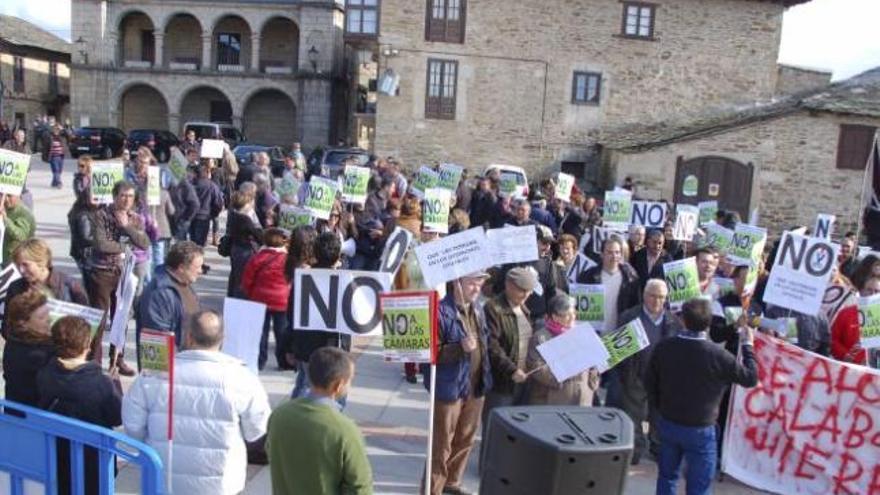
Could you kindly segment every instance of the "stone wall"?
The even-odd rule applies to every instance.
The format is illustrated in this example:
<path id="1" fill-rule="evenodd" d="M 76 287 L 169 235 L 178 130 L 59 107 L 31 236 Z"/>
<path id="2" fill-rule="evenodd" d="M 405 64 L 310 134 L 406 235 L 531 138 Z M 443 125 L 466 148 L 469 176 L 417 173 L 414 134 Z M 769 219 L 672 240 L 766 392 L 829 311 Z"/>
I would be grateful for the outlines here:
<path id="1" fill-rule="evenodd" d="M 120 106 L 120 127 L 127 132 L 133 129 L 144 128 L 168 130 L 168 107 L 161 95 L 153 88 L 140 84 L 129 89 L 123 94 Z"/>
<path id="2" fill-rule="evenodd" d="M 60 123 L 69 116 L 66 106 L 58 108 L 53 106 L 54 97 L 49 91 L 49 80 L 50 60 L 28 56 L 23 56 L 24 76 L 24 92 L 14 92 L 14 55 L 7 53 L 0 53 L 0 78 L 5 86 L 5 92 L 2 103 L 3 107 L 3 119 L 8 123 L 12 123 L 16 113 L 23 113 L 25 121 L 29 124 L 36 117 L 46 114 L 55 114 Z M 56 62 L 58 81 L 57 90 L 59 95 L 70 95 L 70 69 L 66 63 Z"/>
<path id="3" fill-rule="evenodd" d="M 244 131 L 250 142 L 272 145 L 290 146 L 292 142 L 298 138 L 296 131 L 296 109 L 292 100 L 282 92 L 271 90 L 267 90 L 252 96 L 245 106 L 242 122 Z"/>
<path id="4" fill-rule="evenodd" d="M 469 2 L 464 44 L 425 42 L 425 1 L 385 0 L 381 8 L 380 43 L 400 50 L 400 56 L 380 59 L 380 70 L 390 66 L 401 75 L 400 97 L 379 96 L 375 150 L 379 155 L 394 154 L 409 160 L 456 158 L 463 163 L 482 166 L 492 161 L 511 160 L 537 173 L 548 167 L 558 169 L 558 160 L 584 160 L 599 128 L 661 120 L 673 120 L 704 112 L 709 108 L 771 97 L 775 90 L 777 58 L 783 8 L 775 2 L 732 0 L 670 0 L 657 4 L 654 41 L 621 38 L 623 3 L 603 0 L 567 1 Z M 463 70 L 458 82 L 459 98 L 455 123 L 424 119 L 425 64 L 428 57 L 458 60 Z M 603 74 L 600 105 L 571 105 L 573 72 L 589 71 Z M 473 109 L 480 105 L 492 107 L 486 114 Z"/>
<path id="5" fill-rule="evenodd" d="M 176 60 L 183 60 L 192 59 L 201 62 L 202 58 L 202 30 L 200 25 L 194 17 L 188 16 L 179 16 L 171 19 L 165 31 L 164 44 L 164 53 L 163 60 L 165 65 Z"/>
<path id="6" fill-rule="evenodd" d="M 636 180 L 638 195 L 651 199 L 672 199 L 674 195 L 677 157 L 687 159 L 709 155 L 726 157 L 745 163 L 751 163 L 755 166 L 750 209 L 759 208 L 760 225 L 769 227 L 773 236 L 794 225 L 814 226 L 817 213 L 829 213 L 838 216 L 836 234 L 855 229 L 858 220 L 863 171 L 836 169 L 836 159 L 840 124 L 860 124 L 880 126 L 880 120 L 824 114 L 813 116 L 803 112 L 730 130 L 710 136 L 670 144 L 646 151 L 628 152 L 613 151 L 606 154 L 615 178 L 630 176 Z"/>
<path id="7" fill-rule="evenodd" d="M 804 91 L 818 89 L 829 84 L 831 80 L 832 73 L 828 71 L 798 67 L 789 65 L 779 64 L 777 72 L 777 87 L 776 92 L 779 94 L 792 94 Z"/>
<path id="8" fill-rule="evenodd" d="M 120 61 L 123 65 L 125 61 L 141 61 L 143 48 L 142 37 L 142 30 L 151 31 L 155 28 L 149 18 L 145 15 L 137 13 L 133 13 L 125 18 L 121 26 L 123 29 L 121 35 L 121 59 Z"/>

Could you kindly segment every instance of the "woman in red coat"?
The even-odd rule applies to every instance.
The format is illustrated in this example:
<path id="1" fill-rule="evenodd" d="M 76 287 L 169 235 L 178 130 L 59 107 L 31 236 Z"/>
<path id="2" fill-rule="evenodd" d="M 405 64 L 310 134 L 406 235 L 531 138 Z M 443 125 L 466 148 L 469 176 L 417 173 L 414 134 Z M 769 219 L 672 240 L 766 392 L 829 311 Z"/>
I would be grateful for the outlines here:
<path id="1" fill-rule="evenodd" d="M 287 313 L 290 284 L 285 275 L 285 264 L 287 257 L 287 231 L 277 228 L 269 228 L 264 233 L 264 246 L 248 260 L 243 273 L 241 286 L 244 293 L 249 300 L 266 304 L 267 308 L 260 345 L 258 364 L 259 371 L 263 369 L 268 358 L 267 353 L 270 325 L 275 338 L 275 357 L 280 370 L 292 369 L 285 356 L 286 344 L 288 340 L 288 320 Z"/>
<path id="2" fill-rule="evenodd" d="M 858 294 L 847 279 L 836 272 L 825 294 L 822 309 L 827 316 L 831 330 L 831 354 L 833 358 L 842 361 L 857 364 L 866 364 L 866 352 L 861 346 L 861 334 L 859 321 Z"/>

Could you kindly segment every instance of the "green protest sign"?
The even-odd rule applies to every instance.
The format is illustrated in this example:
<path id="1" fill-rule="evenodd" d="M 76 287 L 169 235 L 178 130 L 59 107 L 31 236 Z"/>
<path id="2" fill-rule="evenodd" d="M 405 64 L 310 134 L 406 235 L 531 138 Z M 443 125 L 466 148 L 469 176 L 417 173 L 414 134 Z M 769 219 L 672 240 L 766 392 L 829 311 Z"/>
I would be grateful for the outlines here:
<path id="1" fill-rule="evenodd" d="M 572 175 L 560 172 L 557 178 L 555 192 L 555 197 L 565 202 L 570 202 L 570 196 L 575 182 L 575 178 Z"/>
<path id="2" fill-rule="evenodd" d="M 302 184 L 289 174 L 285 174 L 283 178 L 276 178 L 274 181 L 274 190 L 280 200 L 288 196 L 296 197 Z"/>
<path id="3" fill-rule="evenodd" d="M 765 229 L 747 224 L 739 223 L 736 227 L 733 234 L 728 254 L 728 260 L 735 264 L 745 266 L 749 266 L 760 261 L 766 241 L 767 233 Z"/>
<path id="4" fill-rule="evenodd" d="M 861 345 L 866 348 L 871 348 L 880 347 L 880 295 L 859 298 L 859 306 L 861 329 Z"/>
<path id="5" fill-rule="evenodd" d="M 108 204 L 113 202 L 113 196 L 112 191 L 116 183 L 124 179 L 124 167 L 122 161 L 108 161 L 106 162 L 93 162 L 92 168 L 91 189 L 91 194 L 94 201 L 100 204 Z"/>
<path id="6" fill-rule="evenodd" d="M 168 168 L 173 177 L 178 181 L 184 180 L 186 178 L 187 164 L 186 158 L 178 148 L 172 148 L 168 164 Z"/>
<path id="7" fill-rule="evenodd" d="M 437 186 L 439 182 L 439 174 L 433 170 L 426 166 L 422 166 L 417 172 L 412 183 L 409 188 L 409 192 L 418 198 L 422 199 L 426 190 Z"/>
<path id="8" fill-rule="evenodd" d="M 706 233 L 705 240 L 705 245 L 716 249 L 720 254 L 725 255 L 729 252 L 733 237 L 733 231 L 715 223 L 709 223 L 704 229 Z"/>
<path id="9" fill-rule="evenodd" d="M 448 222 L 452 192 L 448 189 L 436 188 L 430 188 L 425 191 L 423 212 L 423 229 L 430 232 L 448 233 Z"/>
<path id="10" fill-rule="evenodd" d="M 695 257 L 688 258 L 663 264 L 664 275 L 669 291 L 668 299 L 670 306 L 673 310 L 679 309 L 683 303 L 691 299 L 701 296 L 698 275 L 697 266 Z"/>
<path id="11" fill-rule="evenodd" d="M 19 153 L 8 150 L 0 149 L 0 194 L 20 195 L 25 184 L 28 174 L 31 156 L 26 154 Z"/>
<path id="12" fill-rule="evenodd" d="M 437 187 L 443 188 L 452 191 L 456 191 L 461 179 L 463 171 L 463 167 L 453 164 L 445 163 L 440 165 L 439 172 L 439 177 Z"/>
<path id="13" fill-rule="evenodd" d="M 371 176 L 370 168 L 351 165 L 347 165 L 344 170 L 343 189 L 342 197 L 343 201 L 349 203 L 364 204 L 366 200 L 368 186 Z"/>
<path id="14" fill-rule="evenodd" d="M 607 366 L 610 369 L 629 357 L 649 346 L 650 342 L 645 331 L 641 320 L 637 318 L 618 329 L 601 335 L 600 338 L 608 351 L 610 355 Z"/>
<path id="15" fill-rule="evenodd" d="M 603 226 L 610 227 L 626 228 L 632 217 L 632 194 L 627 191 L 606 191 L 603 209 Z"/>
<path id="16" fill-rule="evenodd" d="M 502 172 L 500 175 L 499 186 L 499 192 L 502 197 L 517 196 L 519 190 L 518 175 L 513 173 L 506 173 Z"/>
<path id="17" fill-rule="evenodd" d="M 436 293 L 429 292 L 419 293 L 389 293 L 380 295 L 380 302 L 382 317 L 383 343 L 385 360 L 395 362 L 412 362 L 427 363 L 431 362 L 432 352 L 432 346 L 433 324 L 436 320 Z"/>
<path id="18" fill-rule="evenodd" d="M 149 166 L 148 171 L 148 206 L 159 206 L 161 203 L 161 170 L 159 166 Z"/>
<path id="19" fill-rule="evenodd" d="M 47 306 L 49 310 L 49 316 L 50 326 L 63 317 L 68 316 L 74 316 L 79 317 L 86 321 L 90 327 L 92 338 L 97 333 L 104 319 L 105 311 L 97 309 L 51 298 L 47 300 Z"/>
<path id="20" fill-rule="evenodd" d="M 570 287 L 570 293 L 571 297 L 575 298 L 576 320 L 589 322 L 595 329 L 602 331 L 605 317 L 604 311 L 605 291 L 605 287 L 601 285 L 571 284 Z"/>
<path id="21" fill-rule="evenodd" d="M 293 205 L 285 204 L 281 204 L 279 207 L 277 222 L 276 223 L 278 227 L 291 231 L 300 226 L 307 225 L 314 225 L 315 219 L 310 210 Z"/>
<path id="22" fill-rule="evenodd" d="M 320 177 L 313 176 L 308 184 L 304 204 L 303 206 L 311 211 L 313 215 L 317 218 L 325 220 L 329 219 L 336 197 L 339 186 L 337 182 Z"/>
<path id="23" fill-rule="evenodd" d="M 703 226 L 715 221 L 716 214 L 718 210 L 718 202 L 713 200 L 714 201 L 706 201 L 698 203 L 699 213 L 699 224 Z"/>
<path id="24" fill-rule="evenodd" d="M 153 374 L 161 376 L 167 376 L 173 370 L 172 361 L 174 353 L 174 335 L 170 333 L 145 330 L 141 332 L 140 345 L 140 363 L 143 374 Z"/>

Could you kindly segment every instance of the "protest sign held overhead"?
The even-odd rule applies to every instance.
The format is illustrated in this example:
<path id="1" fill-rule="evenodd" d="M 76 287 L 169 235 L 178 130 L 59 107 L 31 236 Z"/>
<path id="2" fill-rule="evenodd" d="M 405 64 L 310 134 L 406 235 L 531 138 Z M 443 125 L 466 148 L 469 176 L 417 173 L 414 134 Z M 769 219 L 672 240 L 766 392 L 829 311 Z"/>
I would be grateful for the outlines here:
<path id="1" fill-rule="evenodd" d="M 425 191 L 430 188 L 437 187 L 440 179 L 439 174 L 427 166 L 422 166 L 417 172 L 412 182 L 409 187 L 409 193 L 420 199 L 424 198 Z"/>
<path id="2" fill-rule="evenodd" d="M 718 202 L 714 200 L 710 201 L 705 201 L 698 203 L 699 215 L 699 225 L 704 226 L 715 221 L 716 214 L 718 210 Z"/>
<path id="3" fill-rule="evenodd" d="M 210 158 L 219 159 L 223 157 L 223 152 L 226 145 L 224 141 L 219 139 L 202 139 L 200 148 L 201 158 Z"/>
<path id="4" fill-rule="evenodd" d="M 575 182 L 575 178 L 571 175 L 560 172 L 557 177 L 555 188 L 555 197 L 567 203 L 570 202 L 570 198 Z"/>
<path id="5" fill-rule="evenodd" d="M 523 263 L 538 260 L 538 251 L 536 233 L 536 228 L 533 224 L 528 226 L 516 227 L 510 226 L 497 229 L 490 229 L 486 231 L 488 255 L 493 265 L 500 265 L 514 263 Z"/>
<path id="6" fill-rule="evenodd" d="M 399 226 L 397 226 L 386 241 L 380 260 L 379 267 L 379 271 L 391 273 L 394 276 L 404 260 L 408 250 L 413 240 L 413 235 L 410 231 Z"/>
<path id="7" fill-rule="evenodd" d="M 707 247 L 712 247 L 720 253 L 725 255 L 729 252 L 733 239 L 734 234 L 733 230 L 728 229 L 721 225 L 714 223 L 710 223 L 704 227 L 705 234 L 704 243 Z"/>
<path id="8" fill-rule="evenodd" d="M 647 228 L 664 228 L 667 215 L 667 207 L 665 203 L 661 202 L 639 201 L 632 201 L 632 216 L 629 222 L 633 225 L 641 225 Z"/>
<path id="9" fill-rule="evenodd" d="M 520 177 L 518 174 L 510 172 L 500 172 L 499 191 L 501 197 L 512 197 L 513 200 L 523 196 L 522 193 L 522 189 L 519 183 Z"/>
<path id="10" fill-rule="evenodd" d="M 538 346 L 537 350 L 545 361 L 558 382 L 562 382 L 593 367 L 601 368 L 606 366 L 610 357 L 610 354 L 594 329 L 588 323 L 579 323 L 560 335 L 549 340 Z"/>
<path id="11" fill-rule="evenodd" d="M 0 194 L 4 194 L 21 195 L 22 190 L 27 180 L 31 156 L 26 154 L 16 152 L 4 149 L 0 149 Z"/>
<path id="12" fill-rule="evenodd" d="M 381 333 L 381 317 L 379 303 L 379 295 L 391 289 L 392 276 L 386 272 L 377 272 L 323 269 L 299 269 L 295 271 L 292 307 L 293 327 L 298 330 L 313 330 L 330 331 L 355 335 L 375 335 Z"/>
<path id="13" fill-rule="evenodd" d="M 833 229 L 836 219 L 836 215 L 826 214 L 818 214 L 817 217 L 815 227 L 813 231 L 813 235 L 820 238 L 831 239 Z"/>
<path id="14" fill-rule="evenodd" d="M 311 210 L 288 204 L 280 204 L 278 208 L 278 216 L 276 222 L 278 227 L 291 231 L 300 226 L 307 225 L 313 225 L 315 222 L 315 218 Z"/>
<path id="15" fill-rule="evenodd" d="M 434 187 L 425 190 L 423 208 L 423 229 L 429 232 L 438 232 L 443 234 L 448 233 L 450 207 L 452 196 L 452 191 L 438 187 Z"/>
<path id="16" fill-rule="evenodd" d="M 789 494 L 876 493 L 879 468 L 877 455 L 880 436 L 880 375 L 876 370 L 831 360 L 761 333 L 755 333 L 755 347 L 759 384 L 750 390 L 734 385 L 723 449 L 722 467 L 725 472 L 760 490 Z"/>
<path id="17" fill-rule="evenodd" d="M 614 228 L 620 230 L 626 230 L 632 217 L 632 195 L 629 191 L 621 190 L 614 191 L 606 191 L 603 209 L 603 225 L 609 228 Z"/>
<path id="18" fill-rule="evenodd" d="M 427 286 L 434 287 L 451 280 L 485 269 L 495 263 L 489 256 L 490 252 L 486 236 L 482 227 L 476 227 L 463 232 L 457 233 L 432 242 L 419 245 L 414 249 Z"/>
<path id="19" fill-rule="evenodd" d="M 764 301 L 779 306 L 810 315 L 818 314 L 833 270 L 836 265 L 836 247 L 826 239 L 796 235 L 785 231 L 780 242 L 776 258 L 771 269 L 764 295 Z"/>
<path id="20" fill-rule="evenodd" d="M 698 225 L 699 215 L 699 208 L 695 206 L 682 204 L 676 205 L 676 218 L 673 227 L 673 239 L 681 241 L 692 241 Z"/>
<path id="21" fill-rule="evenodd" d="M 305 199 L 303 206 L 311 211 L 315 217 L 324 220 L 329 219 L 336 197 L 339 186 L 338 182 L 326 179 L 321 177 L 313 176 L 307 184 Z"/>
<path id="22" fill-rule="evenodd" d="M 397 292 L 380 295 L 380 305 L 382 313 L 383 343 L 385 361 L 396 362 L 429 363 L 433 361 L 434 349 L 437 336 L 437 294 L 433 291 L 428 292 Z"/>
<path id="23" fill-rule="evenodd" d="M 591 241 L 592 239 L 593 248 L 594 252 L 601 253 L 604 242 L 613 236 L 616 236 L 623 240 L 626 240 L 626 232 L 620 230 L 602 227 L 593 227 Z"/>
<path id="24" fill-rule="evenodd" d="M 454 192 L 458 188 L 464 169 L 459 165 L 448 163 L 442 163 L 439 168 L 439 175 L 436 187 L 443 188 Z"/>
<path id="25" fill-rule="evenodd" d="M 352 165 L 346 165 L 344 172 L 342 194 L 342 200 L 347 203 L 364 204 L 368 194 L 368 187 L 371 176 L 370 168 Z"/>
<path id="26" fill-rule="evenodd" d="M 567 278 L 570 284 L 576 283 L 578 276 L 597 265 L 592 259 L 579 252 L 573 261 L 567 272 Z"/>
<path id="27" fill-rule="evenodd" d="M 610 356 L 607 364 L 604 368 L 600 368 L 600 371 L 612 368 L 626 359 L 649 346 L 650 342 L 643 326 L 641 319 L 638 318 L 613 331 L 604 333 L 600 338 L 608 351 Z"/>
<path id="28" fill-rule="evenodd" d="M 763 228 L 743 223 L 738 223 L 735 228 L 728 251 L 728 258 L 731 263 L 742 266 L 751 266 L 759 261 L 763 252 L 767 237 L 767 231 Z"/>
<path id="29" fill-rule="evenodd" d="M 576 320 L 589 323 L 592 327 L 598 331 L 603 331 L 605 315 L 604 311 L 605 295 L 605 286 L 601 285 L 573 284 L 570 287 L 570 294 L 575 300 Z"/>
<path id="30" fill-rule="evenodd" d="M 124 179 L 124 167 L 122 161 L 109 161 L 105 162 L 97 161 L 92 163 L 91 184 L 91 194 L 94 201 L 99 204 L 109 204 L 113 202 L 113 196 L 112 192 L 116 183 Z"/>
<path id="31" fill-rule="evenodd" d="M 669 291 L 668 300 L 671 309 L 678 310 L 685 301 L 701 296 L 696 260 L 693 256 L 682 260 L 677 260 L 663 264 L 664 277 Z"/>

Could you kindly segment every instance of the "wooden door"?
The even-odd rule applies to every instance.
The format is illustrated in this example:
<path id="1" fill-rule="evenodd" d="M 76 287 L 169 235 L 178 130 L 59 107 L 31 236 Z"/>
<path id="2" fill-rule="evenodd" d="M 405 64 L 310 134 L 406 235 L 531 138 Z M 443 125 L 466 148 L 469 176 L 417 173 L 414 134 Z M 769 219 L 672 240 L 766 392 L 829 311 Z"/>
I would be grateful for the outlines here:
<path id="1" fill-rule="evenodd" d="M 719 209 L 737 211 L 744 220 L 749 219 L 750 204 L 754 164 L 745 164 L 728 158 L 716 156 L 703 156 L 685 160 L 682 156 L 677 159 L 674 202 L 695 205 L 702 201 L 717 200 Z"/>

